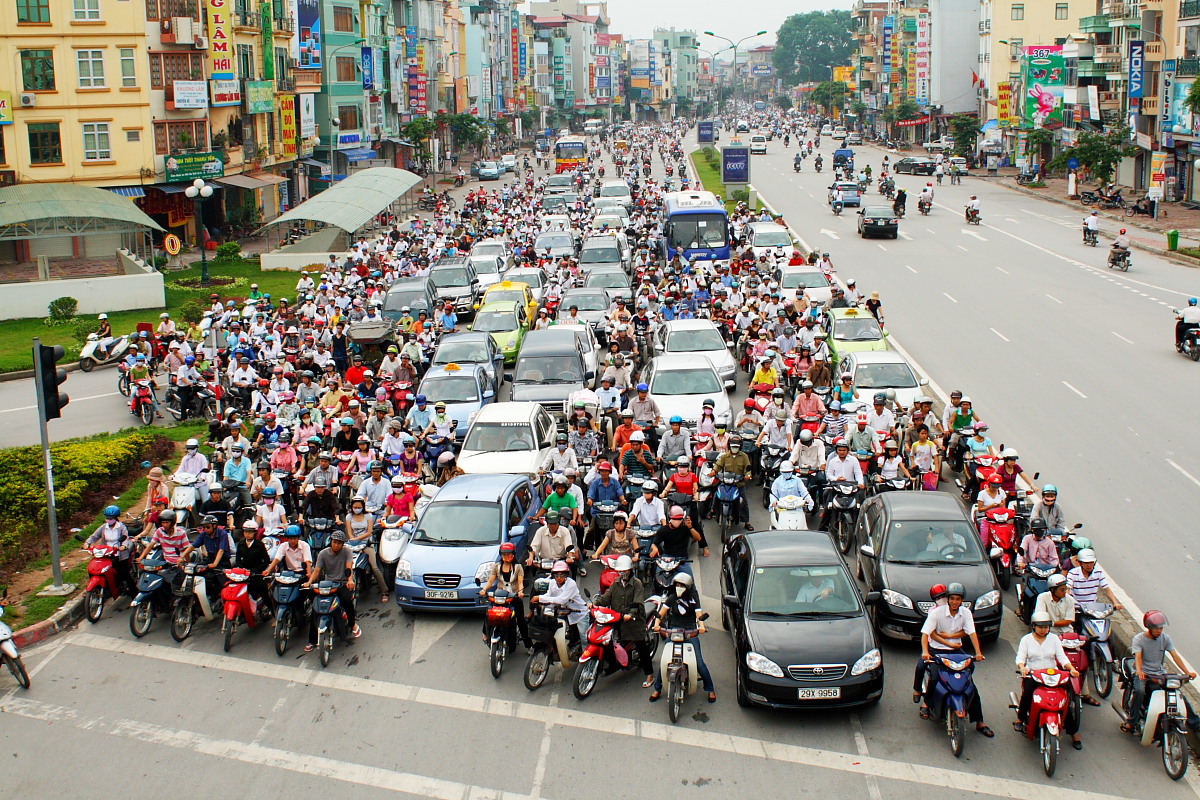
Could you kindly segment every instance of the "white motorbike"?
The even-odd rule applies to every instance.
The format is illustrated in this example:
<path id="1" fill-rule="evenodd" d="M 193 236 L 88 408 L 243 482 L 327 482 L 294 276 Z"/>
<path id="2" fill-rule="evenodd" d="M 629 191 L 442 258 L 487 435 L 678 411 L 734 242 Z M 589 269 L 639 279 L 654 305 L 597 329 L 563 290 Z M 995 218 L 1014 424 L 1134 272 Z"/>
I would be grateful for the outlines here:
<path id="1" fill-rule="evenodd" d="M 175 484 L 171 497 L 171 507 L 176 512 L 177 524 L 190 528 L 196 526 L 192 516 L 197 503 L 200 499 L 199 486 L 202 482 L 198 475 L 178 471 L 170 476 L 169 480 Z"/>
<path id="2" fill-rule="evenodd" d="M 695 649 L 690 639 L 700 634 L 695 630 L 662 628 L 660 632 L 667 640 L 667 646 L 663 648 L 659 666 L 662 682 L 666 690 L 669 716 L 673 723 L 678 720 L 684 699 L 696 693 L 699 681 Z"/>
<path id="3" fill-rule="evenodd" d="M 89 372 L 98 366 L 105 366 L 120 361 L 125 357 L 130 345 L 128 336 L 122 336 L 114 339 L 110 346 L 106 357 L 100 357 L 100 337 L 95 333 L 90 333 L 78 359 L 80 368 L 84 372 Z"/>
<path id="4" fill-rule="evenodd" d="M 416 520 L 440 489 L 435 484 L 429 483 L 421 485 L 421 494 L 416 503 L 414 511 L 414 518 L 410 520 L 394 515 L 390 515 L 384 518 L 378 545 L 377 554 L 380 570 L 389 586 L 394 587 L 397 566 L 402 552 L 415 528 Z"/>
<path id="5" fill-rule="evenodd" d="M 13 640 L 13 632 L 7 624 L 0 622 L 0 654 L 9 670 L 20 685 L 28 690 L 30 684 L 30 678 Z M 0 616 L 3 616 L 4 606 L 0 604 Z"/>
<path id="6" fill-rule="evenodd" d="M 775 530 L 784 530 L 795 531 L 808 530 L 807 512 L 812 510 L 814 506 L 811 496 L 804 498 L 794 495 L 788 495 L 779 499 L 771 510 L 771 520 L 770 529 Z"/>
<path id="7" fill-rule="evenodd" d="M 1187 740 L 1186 709 L 1182 689 L 1190 679 L 1183 674 L 1171 674 L 1158 681 L 1147 683 L 1146 690 L 1149 695 L 1141 728 L 1137 728 L 1138 710 L 1133 707 L 1133 695 L 1135 672 L 1134 657 L 1126 657 L 1116 663 L 1117 678 L 1123 688 L 1121 695 L 1113 699 L 1112 706 L 1125 723 L 1133 727 L 1132 732 L 1144 747 L 1159 746 L 1165 771 L 1174 780 L 1182 779 L 1188 768 L 1190 757 Z"/>

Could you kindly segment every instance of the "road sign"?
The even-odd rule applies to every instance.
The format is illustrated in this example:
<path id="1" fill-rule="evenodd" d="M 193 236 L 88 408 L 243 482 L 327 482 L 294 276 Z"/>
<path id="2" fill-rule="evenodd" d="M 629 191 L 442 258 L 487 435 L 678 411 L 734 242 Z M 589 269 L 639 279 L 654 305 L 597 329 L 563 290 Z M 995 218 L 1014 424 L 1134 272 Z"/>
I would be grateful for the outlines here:
<path id="1" fill-rule="evenodd" d="M 164 247 L 168 253 L 173 256 L 178 255 L 181 250 L 181 242 L 178 236 L 174 234 L 168 234 L 164 239 Z"/>
<path id="2" fill-rule="evenodd" d="M 1078 169 L 1080 163 L 1078 158 L 1073 157 L 1068 160 L 1067 165 L 1069 169 L 1073 170 Z"/>

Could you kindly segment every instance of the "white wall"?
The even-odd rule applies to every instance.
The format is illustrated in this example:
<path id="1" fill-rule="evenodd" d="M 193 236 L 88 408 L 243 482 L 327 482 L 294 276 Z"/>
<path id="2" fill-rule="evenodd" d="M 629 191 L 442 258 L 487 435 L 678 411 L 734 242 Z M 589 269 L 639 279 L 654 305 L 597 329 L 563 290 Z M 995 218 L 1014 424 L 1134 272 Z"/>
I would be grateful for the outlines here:
<path id="1" fill-rule="evenodd" d="M 978 62 L 979 48 L 978 24 L 980 17 L 980 7 L 976 4 L 959 0 L 930 0 L 931 32 L 930 70 L 931 74 L 931 104 L 944 106 L 943 114 L 978 111 L 978 100 L 971 80 L 972 70 L 978 73 L 980 66 Z"/>
<path id="2" fill-rule="evenodd" d="M 0 292 L 0 320 L 47 316 L 48 303 L 59 297 L 70 296 L 78 300 L 78 313 L 85 314 L 165 307 L 163 275 L 137 261 L 138 274 L 5 284 Z M 122 260 L 132 260 L 127 251 L 121 251 Z"/>

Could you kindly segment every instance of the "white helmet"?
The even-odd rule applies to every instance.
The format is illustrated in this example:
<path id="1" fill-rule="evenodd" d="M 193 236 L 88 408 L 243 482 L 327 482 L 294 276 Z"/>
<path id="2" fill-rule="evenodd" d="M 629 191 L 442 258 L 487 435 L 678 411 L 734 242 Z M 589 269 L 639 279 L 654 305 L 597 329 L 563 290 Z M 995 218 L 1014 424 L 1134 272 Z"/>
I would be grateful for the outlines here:
<path id="1" fill-rule="evenodd" d="M 106 313 L 102 313 L 98 315 L 98 320 L 106 320 L 108 319 L 108 315 Z"/>
<path id="2" fill-rule="evenodd" d="M 185 448 L 198 448 L 199 444 L 198 440 L 194 438 L 190 438 L 185 443 Z"/>
<path id="3" fill-rule="evenodd" d="M 1092 548 L 1086 548 L 1079 551 L 1075 558 L 1081 563 L 1094 563 L 1097 561 L 1095 553 Z"/>
<path id="4" fill-rule="evenodd" d="M 656 481 L 652 480 L 646 480 L 642 485 L 642 490 L 656 492 L 659 487 Z"/>
<path id="5" fill-rule="evenodd" d="M 1031 617 L 1031 624 L 1035 626 L 1042 625 L 1052 625 L 1052 619 L 1050 615 L 1047 611 L 1035 611 Z"/>
<path id="6" fill-rule="evenodd" d="M 780 465 L 780 470 L 781 474 L 789 474 L 794 472 L 794 466 L 790 460 L 784 460 Z"/>
<path id="7" fill-rule="evenodd" d="M 1001 453 L 1001 459 L 1007 459 L 1011 458 L 1014 459 L 1018 459 L 1019 457 L 1018 453 L 1015 449 L 1011 448 L 1005 448 Z"/>
<path id="8" fill-rule="evenodd" d="M 630 442 L 644 442 L 645 438 L 644 434 L 640 430 L 633 432 L 630 436 Z"/>
<path id="9" fill-rule="evenodd" d="M 613 568 L 618 572 L 627 572 L 633 570 L 633 562 L 629 555 L 620 555 L 613 564 Z"/>

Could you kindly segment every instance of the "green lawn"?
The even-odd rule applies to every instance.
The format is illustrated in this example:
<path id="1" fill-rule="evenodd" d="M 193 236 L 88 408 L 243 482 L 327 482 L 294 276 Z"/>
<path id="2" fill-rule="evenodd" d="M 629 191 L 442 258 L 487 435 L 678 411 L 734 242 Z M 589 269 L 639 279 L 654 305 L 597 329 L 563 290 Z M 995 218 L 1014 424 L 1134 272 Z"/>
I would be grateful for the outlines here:
<path id="1" fill-rule="evenodd" d="M 40 336 L 44 344 L 61 344 L 68 350 L 64 363 L 74 361 L 80 349 L 69 326 L 49 327 L 43 324 L 43 317 L 0 321 L 0 373 L 32 368 L 31 339 Z M 261 290 L 271 294 L 274 300 L 284 296 L 294 301 L 295 289 L 299 274 L 288 271 L 262 271 L 255 262 L 240 261 L 216 265 L 209 261 L 210 277 L 226 277 L 246 279 L 246 285 L 223 289 L 219 286 L 212 290 L 221 294 L 222 299 L 243 299 L 249 292 L 249 283 L 258 283 Z M 190 291 L 172 287 L 172 283 L 181 278 L 199 278 L 201 270 L 198 264 L 184 271 L 166 273 L 166 309 L 176 316 L 181 305 L 191 299 L 208 306 L 210 291 Z M 152 322 L 157 326 L 157 319 L 163 308 L 111 312 L 109 318 L 114 332 L 118 335 L 134 331 L 138 322 Z"/>
<path id="2" fill-rule="evenodd" d="M 733 212 L 737 204 L 726 191 L 726 187 L 721 180 L 720 162 L 715 166 L 711 166 L 699 150 L 691 152 L 691 156 L 694 172 L 703 185 L 704 189 L 720 196 L 723 200 L 728 212 Z M 759 211 L 763 207 L 761 197 L 757 202 Z"/>

